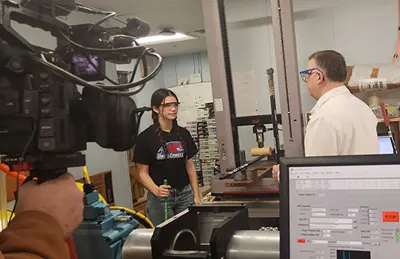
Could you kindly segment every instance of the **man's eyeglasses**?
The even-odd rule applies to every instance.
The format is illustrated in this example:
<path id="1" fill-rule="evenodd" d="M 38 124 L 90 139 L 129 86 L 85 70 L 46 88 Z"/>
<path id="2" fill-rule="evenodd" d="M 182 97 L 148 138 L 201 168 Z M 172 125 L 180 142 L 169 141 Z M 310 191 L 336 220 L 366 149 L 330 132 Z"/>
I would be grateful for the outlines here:
<path id="1" fill-rule="evenodd" d="M 322 74 L 324 73 L 318 68 L 310 68 L 312 69 L 308 69 L 306 70 L 300 71 L 300 75 L 303 81 L 307 83 L 309 78 L 312 74 L 316 72 L 320 72 Z"/>
<path id="2" fill-rule="evenodd" d="M 171 109 L 172 108 L 178 108 L 178 107 L 180 103 L 178 102 L 168 102 L 170 103 L 166 103 L 159 105 L 165 108 Z"/>

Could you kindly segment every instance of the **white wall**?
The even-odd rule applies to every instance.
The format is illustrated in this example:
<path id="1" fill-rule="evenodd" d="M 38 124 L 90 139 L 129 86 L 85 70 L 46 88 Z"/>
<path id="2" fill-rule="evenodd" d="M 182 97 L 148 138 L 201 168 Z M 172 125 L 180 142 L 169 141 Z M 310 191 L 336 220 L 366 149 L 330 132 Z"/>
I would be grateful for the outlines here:
<path id="1" fill-rule="evenodd" d="M 126 152 L 115 152 L 111 150 L 107 150 L 100 147 L 94 143 L 89 143 L 87 151 L 83 152 L 86 154 L 86 161 L 90 175 L 93 174 L 110 170 L 112 170 L 113 185 L 116 204 L 128 207 L 133 207 L 130 186 L 130 181 L 127 160 Z M 56 39 L 49 34 L 49 33 L 36 28 L 21 24 L 13 23 L 13 28 L 31 43 L 43 47 L 54 49 L 56 46 Z M 73 23 L 77 23 L 80 21 L 88 22 L 93 17 L 86 15 L 84 16 L 74 15 Z M 107 75 L 115 79 L 116 75 L 115 65 L 107 64 Z M 77 178 L 82 178 L 83 176 L 82 168 L 70 168 L 69 171 Z"/>
<path id="2" fill-rule="evenodd" d="M 180 77 L 188 77 L 192 74 L 200 72 L 203 82 L 210 82 L 210 76 L 207 53 L 205 52 L 174 56 L 164 58 L 164 61 L 162 69 L 154 79 L 148 82 L 143 90 L 138 94 L 132 97 L 135 101 L 137 107 L 150 106 L 150 102 L 151 96 L 157 89 L 176 86 Z M 140 132 L 142 131 L 152 124 L 151 113 L 147 111 L 142 118 L 140 128 Z M 134 60 L 132 63 L 127 65 L 117 65 L 117 71 L 132 71 L 134 66 Z M 134 80 L 140 80 L 139 72 Z"/>
<path id="3" fill-rule="evenodd" d="M 294 13 L 299 69 L 306 68 L 309 55 L 316 51 L 326 49 L 335 49 L 344 55 L 349 65 L 369 63 L 390 62 L 397 43 L 397 1 L 393 0 L 361 0 L 334 1 L 322 0 L 318 1 L 308 0 L 294 0 Z M 227 0 L 226 15 L 227 19 L 230 54 L 232 71 L 244 72 L 251 70 L 255 72 L 255 83 L 258 94 L 257 98 L 260 114 L 270 113 L 269 95 L 265 70 L 270 67 L 276 68 L 276 60 L 274 46 L 274 41 L 270 14 L 271 10 L 270 2 L 265 0 Z M 239 137 L 241 149 L 248 151 L 255 143 L 254 137 L 250 127 L 246 129 L 241 127 Z M 302 112 L 309 111 L 316 102 L 309 95 L 306 85 L 301 83 Z M 272 145 L 272 134 L 267 137 L 267 144 Z M 277 98 L 278 112 L 280 108 L 279 98 Z M 278 85 L 275 76 L 276 88 Z"/>
<path id="4" fill-rule="evenodd" d="M 181 77 L 188 77 L 192 74 L 200 73 L 202 77 L 203 82 L 210 82 L 210 74 L 208 62 L 207 52 L 201 52 L 199 53 L 195 53 L 176 56 L 169 57 L 165 59 L 163 70 L 165 86 L 169 87 L 178 85 L 178 79 Z"/>

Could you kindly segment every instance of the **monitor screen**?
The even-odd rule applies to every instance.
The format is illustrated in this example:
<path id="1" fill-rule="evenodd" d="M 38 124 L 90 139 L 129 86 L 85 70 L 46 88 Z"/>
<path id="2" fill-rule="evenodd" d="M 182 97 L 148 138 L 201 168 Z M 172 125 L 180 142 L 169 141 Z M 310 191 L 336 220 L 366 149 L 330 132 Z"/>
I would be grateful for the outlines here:
<path id="1" fill-rule="evenodd" d="M 90 81 L 99 81 L 104 80 L 105 76 L 105 61 L 100 58 L 100 57 L 92 55 L 85 56 L 79 55 L 74 55 L 72 58 L 71 62 L 72 68 L 72 73 L 77 76 L 85 80 Z"/>
<path id="2" fill-rule="evenodd" d="M 379 136 L 380 152 L 380 154 L 393 154 L 393 147 L 389 136 Z"/>
<path id="3" fill-rule="evenodd" d="M 400 225 L 399 221 L 400 205 L 400 158 L 395 156 L 378 156 L 365 156 L 322 159 L 318 158 L 304 159 L 294 164 L 290 164 L 290 159 L 284 163 L 281 174 L 288 174 L 281 179 L 284 186 L 281 192 L 282 202 L 285 207 L 281 212 L 291 216 L 283 220 L 283 233 L 284 237 L 282 241 L 288 245 L 287 253 L 280 258 L 287 259 L 373 259 L 394 258 L 400 256 Z M 379 157 L 383 157 L 384 163 L 379 162 Z M 358 161 L 352 165 L 352 159 Z M 287 195 L 282 196 L 284 190 Z"/>

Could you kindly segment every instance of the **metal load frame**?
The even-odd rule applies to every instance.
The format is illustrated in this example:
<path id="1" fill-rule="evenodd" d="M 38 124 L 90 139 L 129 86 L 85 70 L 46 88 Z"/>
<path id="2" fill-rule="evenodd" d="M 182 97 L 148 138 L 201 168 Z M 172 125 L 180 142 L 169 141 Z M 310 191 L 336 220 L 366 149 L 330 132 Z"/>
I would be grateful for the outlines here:
<path id="1" fill-rule="evenodd" d="M 235 112 L 231 66 L 225 12 L 225 0 L 202 0 L 207 45 L 214 102 L 216 123 L 220 154 L 220 169 L 222 173 L 228 169 L 239 165 L 239 159 L 238 134 L 237 127 L 241 125 L 240 121 L 247 118 L 237 118 Z M 304 143 L 303 118 L 301 106 L 296 45 L 293 15 L 293 5 L 292 0 L 271 0 L 272 22 L 274 35 L 276 60 L 276 70 L 278 78 L 278 88 L 280 95 L 281 111 L 280 118 L 283 129 L 285 156 L 289 157 L 304 156 Z M 263 119 L 263 123 L 271 123 L 271 115 L 255 116 Z M 218 181 L 217 177 L 212 181 Z"/>

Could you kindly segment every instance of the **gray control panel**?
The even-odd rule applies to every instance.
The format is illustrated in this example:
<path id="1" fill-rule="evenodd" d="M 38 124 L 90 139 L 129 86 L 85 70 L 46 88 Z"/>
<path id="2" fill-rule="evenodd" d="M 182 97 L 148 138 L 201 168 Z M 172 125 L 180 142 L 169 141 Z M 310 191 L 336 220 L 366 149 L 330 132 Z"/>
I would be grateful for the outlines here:
<path id="1" fill-rule="evenodd" d="M 400 225 L 399 221 L 400 207 L 400 165 L 376 165 L 364 166 L 294 167 L 289 168 L 289 201 L 290 223 L 290 258 L 303 259 L 381 259 L 398 258 L 400 254 Z"/>

